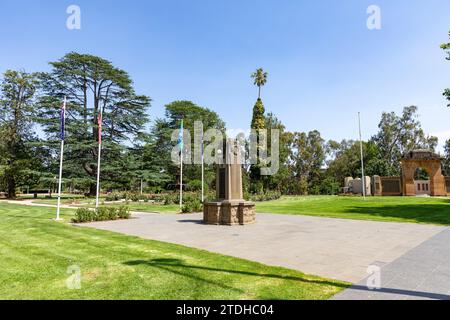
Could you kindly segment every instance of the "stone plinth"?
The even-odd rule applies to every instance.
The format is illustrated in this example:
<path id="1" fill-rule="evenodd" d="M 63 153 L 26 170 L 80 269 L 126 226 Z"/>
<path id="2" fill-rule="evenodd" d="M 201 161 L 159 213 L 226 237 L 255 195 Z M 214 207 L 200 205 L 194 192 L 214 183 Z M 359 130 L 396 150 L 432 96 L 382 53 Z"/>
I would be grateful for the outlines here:
<path id="1" fill-rule="evenodd" d="M 218 202 L 209 202 L 204 204 L 204 224 L 223 225 L 242 225 L 251 224 L 256 221 L 256 214 L 255 205 L 253 202 L 245 201 L 222 201 Z"/>

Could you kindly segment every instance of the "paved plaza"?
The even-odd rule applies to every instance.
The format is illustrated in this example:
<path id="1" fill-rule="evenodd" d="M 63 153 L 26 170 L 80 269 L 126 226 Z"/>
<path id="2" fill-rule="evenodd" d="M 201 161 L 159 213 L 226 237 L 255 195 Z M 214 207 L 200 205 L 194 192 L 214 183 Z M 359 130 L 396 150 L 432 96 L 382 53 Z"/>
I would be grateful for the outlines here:
<path id="1" fill-rule="evenodd" d="M 81 225 L 110 231 L 178 244 L 251 260 L 274 266 L 281 266 L 320 276 L 356 283 L 360 283 L 367 275 L 367 268 L 372 264 L 389 267 L 386 272 L 393 268 L 396 274 L 403 269 L 416 268 L 408 265 L 408 254 L 413 256 L 416 261 L 420 261 L 423 255 L 450 262 L 450 232 L 446 227 L 419 224 L 365 221 L 302 216 L 266 214 L 258 213 L 256 224 L 241 226 L 219 226 L 202 224 L 202 214 L 191 214 L 187 215 L 134 213 L 133 219 L 104 222 L 97 222 Z M 364 298 L 371 293 L 364 290 L 345 291 L 341 297 Z M 438 263 L 436 259 L 434 263 L 417 266 L 417 271 L 422 271 L 421 277 L 422 281 L 429 268 L 436 268 Z M 435 245 L 445 240 L 447 245 L 445 258 L 439 256 L 439 250 L 444 249 L 442 245 Z M 440 273 L 438 268 L 433 281 L 438 281 Z M 450 273 L 447 273 L 447 283 L 450 288 Z M 385 278 L 386 286 L 392 280 Z M 421 287 L 426 291 L 426 282 Z M 397 279 L 399 286 L 401 280 Z"/>
<path id="2" fill-rule="evenodd" d="M 398 300 L 427 299 L 450 300 L 450 228 L 448 228 L 438 234 L 405 254 L 391 263 L 381 267 L 381 288 L 377 290 L 367 290 L 367 281 L 363 280 L 357 284 L 337 295 L 333 299 L 358 300 Z"/>

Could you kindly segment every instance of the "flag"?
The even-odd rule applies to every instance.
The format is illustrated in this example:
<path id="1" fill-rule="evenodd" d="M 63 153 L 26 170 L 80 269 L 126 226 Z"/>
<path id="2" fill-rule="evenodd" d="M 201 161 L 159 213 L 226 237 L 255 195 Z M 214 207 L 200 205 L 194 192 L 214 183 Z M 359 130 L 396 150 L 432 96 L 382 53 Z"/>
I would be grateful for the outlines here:
<path id="1" fill-rule="evenodd" d="M 203 130 L 202 128 L 201 137 L 201 154 L 203 160 L 204 154 L 204 135 Z"/>
<path id="2" fill-rule="evenodd" d="M 183 138 L 183 119 L 181 119 L 180 129 L 179 134 L 178 143 L 180 150 L 181 153 L 183 150 L 184 143 Z"/>
<path id="3" fill-rule="evenodd" d="M 65 139 L 65 117 L 66 103 L 66 99 L 64 99 L 60 113 L 60 139 L 63 140 Z"/>
<path id="4" fill-rule="evenodd" d="M 60 219 L 61 194 L 62 186 L 63 161 L 65 130 L 65 117 L 66 101 L 66 97 L 64 97 L 64 101 L 61 108 L 60 113 L 60 131 L 61 145 L 60 160 L 59 177 L 58 190 L 57 211 L 56 220 L 59 221 Z"/>
<path id="5" fill-rule="evenodd" d="M 102 112 L 100 112 L 98 118 L 98 139 L 100 145 L 102 142 Z"/>
<path id="6" fill-rule="evenodd" d="M 102 134 L 102 112 L 101 109 L 98 115 L 98 143 L 98 155 L 97 174 L 97 182 L 96 201 L 96 208 L 98 208 L 99 204 L 100 183 L 100 174 L 101 154 Z"/>

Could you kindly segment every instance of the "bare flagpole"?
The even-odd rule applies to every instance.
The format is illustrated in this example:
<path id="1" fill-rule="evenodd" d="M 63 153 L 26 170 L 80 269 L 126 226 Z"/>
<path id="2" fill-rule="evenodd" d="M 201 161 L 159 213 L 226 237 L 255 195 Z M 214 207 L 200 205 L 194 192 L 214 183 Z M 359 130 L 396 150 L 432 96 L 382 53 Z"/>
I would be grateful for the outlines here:
<path id="1" fill-rule="evenodd" d="M 366 191 L 365 180 L 364 169 L 363 150 L 363 146 L 361 128 L 361 121 L 360 112 L 358 112 L 359 131 L 360 147 L 361 161 L 362 187 L 362 192 L 364 200 L 365 200 L 366 196 Z"/>
<path id="2" fill-rule="evenodd" d="M 180 197 L 179 201 L 180 211 L 182 210 L 182 206 L 183 184 L 183 153 L 184 143 L 183 138 L 184 140 L 183 123 L 183 119 L 181 119 L 181 123 L 179 136 L 180 156 Z"/>
<path id="3" fill-rule="evenodd" d="M 201 182 L 202 180 L 201 189 L 201 201 L 203 204 L 204 200 L 204 143 L 203 138 L 204 140 L 203 132 L 203 128 L 202 128 L 201 151 L 202 152 L 201 155 Z"/>
<path id="4" fill-rule="evenodd" d="M 63 159 L 65 132 L 65 117 L 66 101 L 66 97 L 64 97 L 64 100 L 63 105 L 61 111 L 60 120 L 61 124 L 60 133 L 61 144 L 60 157 L 59 180 L 58 189 L 57 213 L 56 217 L 56 221 L 60 221 L 60 212 L 61 200 L 62 178 Z"/>

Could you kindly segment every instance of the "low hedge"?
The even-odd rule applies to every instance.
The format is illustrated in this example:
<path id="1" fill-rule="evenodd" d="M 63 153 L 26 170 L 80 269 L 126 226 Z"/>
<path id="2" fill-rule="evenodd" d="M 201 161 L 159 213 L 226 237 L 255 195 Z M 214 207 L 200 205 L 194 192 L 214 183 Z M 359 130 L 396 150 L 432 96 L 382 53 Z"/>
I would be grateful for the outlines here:
<path id="1" fill-rule="evenodd" d="M 76 211 L 75 216 L 72 220 L 72 222 L 77 223 L 89 222 L 98 221 L 105 221 L 121 219 L 129 219 L 131 215 L 129 208 L 125 206 L 119 207 L 101 207 L 93 210 L 86 208 L 78 208 Z"/>
<path id="2" fill-rule="evenodd" d="M 196 199 L 187 199 L 189 200 L 185 201 L 183 206 L 182 207 L 182 212 L 185 213 L 200 212 L 203 210 L 203 206 L 200 200 Z"/>
<path id="3" fill-rule="evenodd" d="M 280 198 L 281 198 L 281 193 L 278 191 L 265 191 L 267 192 L 255 193 L 257 194 L 251 193 L 247 193 L 245 194 L 245 198 L 251 201 L 259 202 L 266 201 L 276 200 Z"/>

